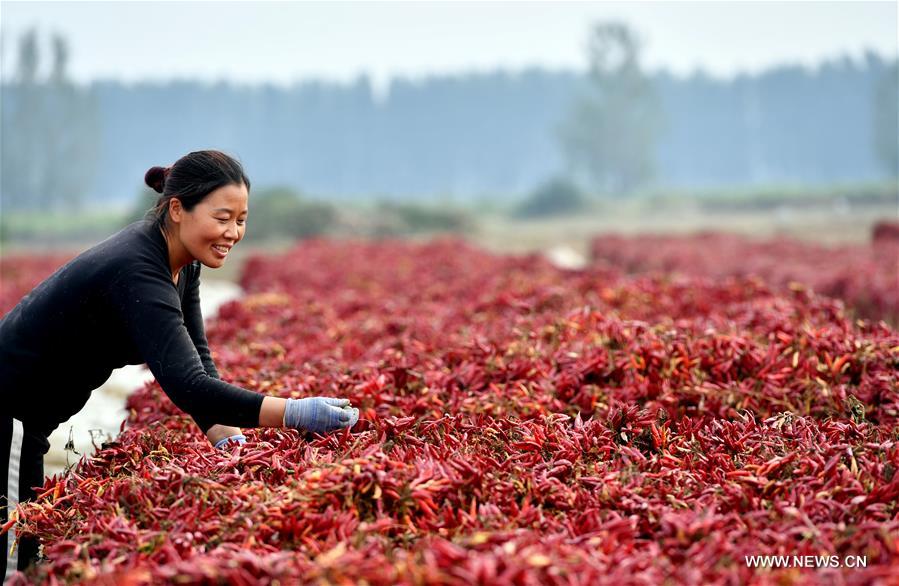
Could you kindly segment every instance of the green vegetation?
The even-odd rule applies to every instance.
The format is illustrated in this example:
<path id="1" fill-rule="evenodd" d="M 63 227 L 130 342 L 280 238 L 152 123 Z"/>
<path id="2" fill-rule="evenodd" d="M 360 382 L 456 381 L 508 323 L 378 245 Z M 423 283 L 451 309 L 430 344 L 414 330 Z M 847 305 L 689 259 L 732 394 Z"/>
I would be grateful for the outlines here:
<path id="1" fill-rule="evenodd" d="M 375 236 L 401 236 L 428 233 L 463 233 L 471 231 L 475 226 L 470 210 L 444 205 L 430 205 L 405 202 L 381 201 L 375 207 L 372 218 L 362 226 L 362 232 Z"/>
<path id="2" fill-rule="evenodd" d="M 563 215 L 582 211 L 586 206 L 586 201 L 584 196 L 572 182 L 564 178 L 553 178 L 539 186 L 513 211 L 513 217 L 522 218 L 532 218 Z"/>
<path id="3" fill-rule="evenodd" d="M 4 212 L 0 216 L 0 243 L 7 244 L 19 243 L 34 246 L 50 246 L 61 244 L 92 242 L 106 237 L 121 228 L 123 224 L 123 216 L 122 212 L 104 211 L 81 212 L 76 214 L 61 212 Z"/>
<path id="4" fill-rule="evenodd" d="M 284 187 L 276 187 L 255 192 L 251 195 L 250 212 L 248 217 L 246 237 L 248 241 L 259 241 L 289 238 L 306 238 L 330 233 L 336 224 L 338 216 L 336 208 L 329 203 L 307 200 L 291 189 Z"/>

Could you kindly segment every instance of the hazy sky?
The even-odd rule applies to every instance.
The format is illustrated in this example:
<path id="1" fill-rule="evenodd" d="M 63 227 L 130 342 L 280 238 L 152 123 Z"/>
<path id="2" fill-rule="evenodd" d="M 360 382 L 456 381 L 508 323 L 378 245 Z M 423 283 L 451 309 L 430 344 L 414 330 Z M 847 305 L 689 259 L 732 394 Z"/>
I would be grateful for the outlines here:
<path id="1" fill-rule="evenodd" d="M 701 66 L 707 73 L 729 76 L 741 71 L 754 72 L 779 62 L 813 64 L 845 52 L 857 57 L 867 48 L 889 57 L 897 55 L 897 2 L 879 2 L 501 2 L 0 2 L 0 38 L 3 48 L 3 76 L 9 78 L 16 40 L 23 29 L 37 25 L 46 56 L 50 31 L 62 32 L 71 42 L 70 73 L 79 82 L 113 77 L 129 81 L 180 78 L 285 84 L 310 77 L 346 81 L 366 72 L 380 89 L 394 76 L 417 77 L 429 74 L 531 67 L 583 69 L 585 39 L 590 23 L 604 19 L 619 19 L 632 25 L 645 39 L 644 63 L 651 69 L 665 68 L 684 75 Z"/>

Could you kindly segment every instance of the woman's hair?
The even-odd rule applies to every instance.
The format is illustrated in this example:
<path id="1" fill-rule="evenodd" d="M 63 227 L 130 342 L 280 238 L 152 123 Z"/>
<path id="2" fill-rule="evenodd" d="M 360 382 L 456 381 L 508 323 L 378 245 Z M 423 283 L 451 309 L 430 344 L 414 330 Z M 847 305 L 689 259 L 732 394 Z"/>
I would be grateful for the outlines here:
<path id="1" fill-rule="evenodd" d="M 189 153 L 179 159 L 169 168 L 154 166 L 145 173 L 145 181 L 147 185 L 162 195 L 158 198 L 155 206 L 146 214 L 148 219 L 153 218 L 158 225 L 165 226 L 168 216 L 169 201 L 173 198 L 177 198 L 188 213 L 210 193 L 221 187 L 229 185 L 245 185 L 249 192 L 250 182 L 239 162 L 225 153 L 215 150 L 203 150 Z"/>

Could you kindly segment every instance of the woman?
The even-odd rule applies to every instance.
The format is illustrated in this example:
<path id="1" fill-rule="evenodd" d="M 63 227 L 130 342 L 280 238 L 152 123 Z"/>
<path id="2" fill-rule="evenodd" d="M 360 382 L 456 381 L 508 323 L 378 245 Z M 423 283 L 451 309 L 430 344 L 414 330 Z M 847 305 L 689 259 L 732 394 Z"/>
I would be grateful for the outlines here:
<path id="1" fill-rule="evenodd" d="M 239 162 L 219 151 L 197 151 L 186 155 L 169 168 L 153 167 L 146 173 L 145 182 L 162 195 L 146 219 L 135 222 L 72 260 L 39 285 L 0 321 L 0 389 L 4 395 L 0 428 L 0 488 L 4 495 L 0 519 L 5 520 L 18 502 L 35 497 L 31 487 L 43 485 L 43 456 L 49 448 L 48 436 L 56 427 L 77 412 L 114 369 L 129 364 L 146 363 L 164 391 L 178 407 L 190 415 L 216 447 L 245 440 L 240 427 L 287 427 L 321 434 L 354 425 L 359 415 L 346 399 L 320 397 L 285 399 L 258 394 L 221 381 L 211 357 L 205 335 L 199 300 L 200 267 L 221 268 L 232 248 L 245 236 L 250 183 Z M 37 556 L 37 544 L 23 539 L 17 550 L 0 557 L 5 563 L 5 576 L 25 567 Z M 8 553 L 15 533 L 11 539 L 0 542 Z"/>

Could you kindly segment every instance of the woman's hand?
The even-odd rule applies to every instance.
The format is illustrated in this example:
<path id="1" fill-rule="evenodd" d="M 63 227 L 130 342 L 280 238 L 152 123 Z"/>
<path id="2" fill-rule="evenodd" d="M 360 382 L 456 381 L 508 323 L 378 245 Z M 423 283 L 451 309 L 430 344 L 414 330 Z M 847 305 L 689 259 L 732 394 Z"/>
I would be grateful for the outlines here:
<path id="1" fill-rule="evenodd" d="M 349 400 L 324 397 L 315 397 L 300 399 L 289 399 L 267 396 L 263 400 L 260 411 L 259 423 L 260 427 L 288 427 L 318 433 L 323 433 L 355 425 L 359 417 L 359 410 L 349 406 Z M 323 428 L 327 431 L 318 431 Z"/>
<path id="2" fill-rule="evenodd" d="M 246 438 L 243 434 L 238 434 L 224 438 L 215 444 L 215 448 L 220 449 L 224 449 L 229 443 L 234 442 L 240 445 L 246 444 Z"/>
<path id="3" fill-rule="evenodd" d="M 300 399 L 287 399 L 284 415 L 284 426 L 314 433 L 326 433 L 353 426 L 358 420 L 359 410 L 349 406 L 349 400 L 329 397 L 311 397 Z"/>
<path id="4" fill-rule="evenodd" d="M 221 425 L 214 425 L 207 430 L 206 435 L 210 442 L 217 448 L 224 447 L 229 439 L 241 444 L 245 443 L 246 439 L 240 428 Z"/>

